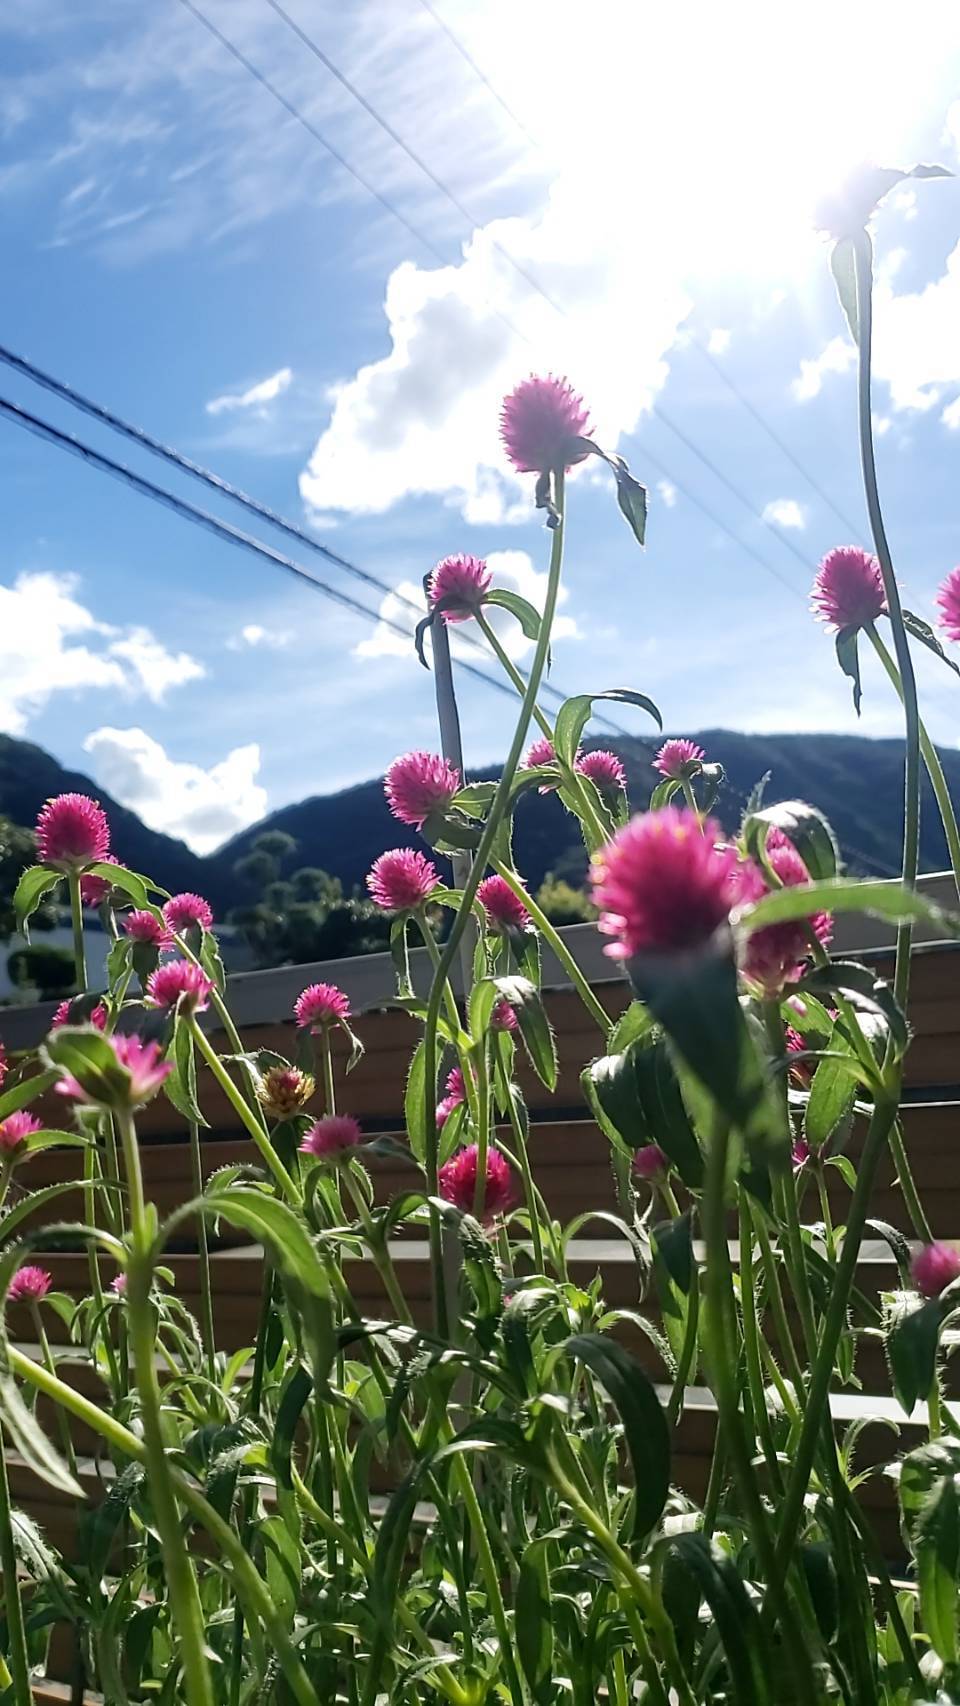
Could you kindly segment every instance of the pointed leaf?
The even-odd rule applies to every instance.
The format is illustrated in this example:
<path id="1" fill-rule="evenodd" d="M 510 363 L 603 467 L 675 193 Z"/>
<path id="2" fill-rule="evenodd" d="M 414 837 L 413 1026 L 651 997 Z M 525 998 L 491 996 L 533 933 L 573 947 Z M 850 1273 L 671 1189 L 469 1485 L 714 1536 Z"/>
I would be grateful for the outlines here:
<path id="1" fill-rule="evenodd" d="M 24 871 L 19 879 L 14 896 L 14 907 L 17 931 L 29 941 L 28 922 L 45 895 L 62 880 L 62 874 L 42 865 L 36 865 Z"/>
<path id="2" fill-rule="evenodd" d="M 932 627 L 922 619 L 907 610 L 902 610 L 902 616 L 904 625 L 908 633 L 943 661 L 952 670 L 960 676 L 960 666 L 946 652 Z"/>
<path id="3" fill-rule="evenodd" d="M 504 589 L 497 588 L 486 594 L 483 600 L 484 606 L 493 605 L 505 609 L 517 619 L 526 638 L 535 643 L 539 638 L 542 616 L 530 602 L 517 593 Z"/>
<path id="4" fill-rule="evenodd" d="M 404 1107 L 405 1124 L 412 1152 L 422 1166 L 425 1161 L 424 1145 L 426 1096 L 424 1044 L 422 1039 L 417 1045 L 411 1060 L 405 1092 Z M 430 1086 L 430 1093 L 435 1095 L 435 1086 Z"/>
<path id="5" fill-rule="evenodd" d="M 329 1295 L 329 1283 L 326 1273 L 302 1220 L 284 1203 L 258 1190 L 233 1184 L 227 1190 L 209 1192 L 189 1206 L 195 1211 L 203 1212 L 210 1218 L 221 1217 L 238 1226 L 269 1247 L 280 1269 L 298 1282 L 312 1295 L 324 1298 Z"/>
<path id="6" fill-rule="evenodd" d="M 858 628 L 846 628 L 837 633 L 835 641 L 836 657 L 841 670 L 853 683 L 853 701 L 856 714 L 860 716 L 862 694 L 860 676 L 858 646 Z"/>
<path id="7" fill-rule="evenodd" d="M 958 1656 L 957 1618 L 958 1578 L 960 1574 L 960 1510 L 955 1476 L 942 1477 L 934 1486 L 919 1510 L 913 1537 L 923 1625 L 937 1654 L 945 1665 L 956 1664 Z"/>
<path id="8" fill-rule="evenodd" d="M 782 831 L 796 848 L 813 880 L 829 880 L 837 875 L 840 862 L 838 846 L 832 829 L 826 817 L 817 808 L 802 801 L 788 800 L 749 814 L 744 820 L 743 829 L 748 852 L 759 857 L 761 845 L 767 831 L 773 827 Z"/>
<path id="9" fill-rule="evenodd" d="M 936 1361 L 943 1310 L 938 1299 L 922 1301 L 913 1294 L 900 1294 L 890 1313 L 886 1329 L 886 1350 L 895 1394 L 905 1413 L 910 1414 L 919 1400 L 927 1398 L 936 1376 Z"/>
<path id="10" fill-rule="evenodd" d="M 12 1113 L 26 1107 L 52 1086 L 59 1079 L 59 1073 L 51 1069 L 26 1075 L 0 1096 L 0 1121 L 4 1120 Z"/>
<path id="11" fill-rule="evenodd" d="M 592 706 L 596 701 L 612 701 L 632 704 L 645 711 L 662 731 L 662 718 L 656 704 L 646 695 L 627 689 L 614 689 L 598 693 L 577 695 L 567 700 L 558 712 L 555 724 L 554 747 L 559 759 L 570 768 L 573 767 L 583 731 L 590 717 Z"/>
<path id="12" fill-rule="evenodd" d="M 670 1437 L 665 1414 L 654 1387 L 635 1359 L 618 1342 L 598 1334 L 580 1334 L 567 1340 L 565 1354 L 583 1362 L 604 1388 L 620 1415 L 634 1476 L 633 1534 L 635 1540 L 642 1541 L 656 1525 L 663 1511 L 669 1491 L 670 1463 Z"/>
<path id="13" fill-rule="evenodd" d="M 543 1084 L 551 1091 L 556 1087 L 558 1067 L 555 1040 L 539 991 L 528 978 L 517 976 L 504 976 L 493 979 L 494 988 L 508 1003 L 516 1014 L 520 1034 L 532 1064 Z"/>
<path id="14" fill-rule="evenodd" d="M 551 1596 L 547 1553 L 552 1541 L 542 1538 L 522 1548 L 514 1605 L 517 1649 L 521 1669 L 536 1703 L 552 1699 L 553 1688 L 551 1679 L 554 1641 Z"/>
<path id="15" fill-rule="evenodd" d="M 908 889 L 896 881 L 863 881 L 839 878 L 831 881 L 823 881 L 782 888 L 761 898 L 758 902 L 740 915 L 739 926 L 749 934 L 768 925 L 805 917 L 820 911 L 837 912 L 866 912 L 895 923 L 910 920 L 936 926 L 951 938 L 960 935 L 960 914 L 948 912 L 929 901 L 917 891 Z"/>

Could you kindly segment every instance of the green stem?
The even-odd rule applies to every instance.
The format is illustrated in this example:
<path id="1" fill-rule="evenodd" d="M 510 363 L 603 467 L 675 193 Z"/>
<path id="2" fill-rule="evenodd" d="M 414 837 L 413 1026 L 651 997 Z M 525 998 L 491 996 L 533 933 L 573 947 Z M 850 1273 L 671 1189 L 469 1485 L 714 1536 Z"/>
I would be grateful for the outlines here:
<path id="1" fill-rule="evenodd" d="M 11 1507 L 5 1455 L 0 1438 L 0 1565 L 2 1569 L 3 1603 L 7 1628 L 8 1655 L 14 1690 L 11 1706 L 32 1706 L 33 1697 L 30 1680 L 30 1671 L 18 1571 L 18 1559 L 13 1537 Z"/>
<path id="2" fill-rule="evenodd" d="M 216 1371 L 216 1348 L 208 1235 L 205 1215 L 199 1214 L 198 1219 L 198 1245 L 201 1317 L 201 1335 L 206 1357 L 208 1375 L 211 1381 L 215 1381 Z M 193 1191 L 196 1198 L 202 1195 L 204 1182 L 199 1127 L 196 1121 L 190 1120 L 189 1125 L 189 1143 Z"/>
<path id="3" fill-rule="evenodd" d="M 363 1193 L 362 1185 L 354 1176 L 354 1162 L 348 1158 L 346 1165 L 341 1170 L 341 1176 L 355 1207 L 371 1258 L 383 1283 L 397 1320 L 412 1326 L 410 1311 L 399 1283 L 394 1265 L 373 1224 Z"/>
<path id="4" fill-rule="evenodd" d="M 426 950 L 435 974 L 439 971 L 441 959 L 441 953 L 434 934 L 423 909 L 418 909 L 414 914 Z M 449 1020 L 455 1035 L 460 1030 L 460 1016 L 452 986 L 448 977 L 444 982 L 444 1000 Z M 465 1072 L 465 1079 L 469 1082 L 468 1076 Z"/>
<path id="5" fill-rule="evenodd" d="M 605 1039 L 609 1036 L 613 1022 L 600 1003 L 568 947 L 532 896 L 525 890 L 512 870 L 493 859 L 493 868 L 504 879 L 526 908 L 538 930 L 566 971 L 587 1010 L 598 1025 Z"/>
<path id="6" fill-rule="evenodd" d="M 470 1473 L 461 1453 L 453 1457 L 454 1475 L 473 1534 L 492 1618 L 501 1649 L 501 1656 L 511 1698 L 515 1706 L 524 1706 L 525 1698 L 523 1688 L 516 1667 L 512 1643 L 505 1610 L 497 1567 L 491 1547 L 483 1515 Z"/>
<path id="7" fill-rule="evenodd" d="M 901 1124 L 899 1118 L 894 1124 L 889 1137 L 889 1146 L 896 1170 L 898 1182 L 911 1223 L 918 1239 L 924 1243 L 932 1242 L 932 1231 L 920 1198 L 906 1151 Z"/>
<path id="8" fill-rule="evenodd" d="M 221 1088 L 250 1136 L 284 1196 L 294 1205 L 302 1203 L 302 1195 L 299 1188 L 277 1155 L 266 1132 L 255 1117 L 212 1046 L 199 1026 L 195 1016 L 191 1014 L 188 1020 L 192 1037 Z"/>
<path id="9" fill-rule="evenodd" d="M 958 893 L 960 897 L 960 831 L 940 759 L 921 719 L 919 723 L 919 738 L 921 755 L 930 780 L 940 814 Z M 872 622 L 865 630 L 902 704 L 903 692 L 899 672 L 875 626 Z"/>
<path id="10" fill-rule="evenodd" d="M 787 1373 L 798 1395 L 802 1397 L 804 1386 L 803 1372 L 796 1351 L 785 1308 L 777 1265 L 777 1257 L 773 1250 L 762 1216 L 754 1223 L 760 1247 L 767 1293 L 767 1302 L 771 1311 L 782 1357 L 787 1367 Z"/>
<path id="11" fill-rule="evenodd" d="M 488 1155 L 490 1128 L 490 1103 L 487 1055 L 487 1040 L 484 1036 L 478 1058 L 477 1156 L 473 1206 L 473 1217 L 483 1225 L 486 1196 Z"/>
<path id="12" fill-rule="evenodd" d="M 161 1397 L 155 1363 L 156 1326 L 150 1296 L 152 1273 L 152 1238 L 144 1200 L 138 1145 L 132 1114 L 127 1110 L 117 1113 L 128 1186 L 132 1248 L 127 1271 L 127 1297 L 132 1355 L 139 1396 L 151 1502 L 160 1537 L 170 1597 L 171 1613 L 179 1644 L 187 1706 L 214 1706 L 214 1696 L 206 1652 L 205 1620 L 191 1557 L 183 1543 L 180 1517 L 163 1433 Z"/>
<path id="13" fill-rule="evenodd" d="M 781 1475 L 771 1428 L 763 1377 L 759 1330 L 756 1306 L 756 1291 L 753 1261 L 753 1246 L 754 1234 L 747 1191 L 741 1187 L 739 1215 L 739 1254 L 740 1292 L 746 1371 L 755 1419 L 773 1491 L 778 1494 L 781 1490 Z"/>
<path id="14" fill-rule="evenodd" d="M 334 1115 L 336 1111 L 336 1097 L 330 1026 L 324 1025 L 322 1035 L 322 1049 L 324 1100 L 324 1111 L 326 1115 Z"/>
<path id="15" fill-rule="evenodd" d="M 861 462 L 866 499 L 873 540 L 881 572 L 901 683 L 905 722 L 904 832 L 902 871 L 902 882 L 907 889 L 916 889 L 919 863 L 920 754 L 919 713 L 915 673 L 892 558 L 885 530 L 879 496 L 874 453 L 871 399 L 872 322 L 872 243 L 865 230 L 853 238 L 859 335 L 858 404 Z M 893 994 L 904 1009 L 909 987 L 912 923 L 906 920 L 898 926 Z"/>
<path id="16" fill-rule="evenodd" d="M 43 1323 L 38 1303 L 34 1301 L 31 1305 L 32 1320 L 44 1365 L 48 1371 L 56 1377 L 56 1367 Z M 68 1419 L 66 1413 L 61 1407 L 57 1406 L 57 1417 L 65 1457 L 72 1474 L 77 1477 L 77 1461 Z"/>
<path id="17" fill-rule="evenodd" d="M 79 872 L 71 871 L 67 876 L 72 926 L 75 977 L 78 993 L 84 993 L 87 988 L 87 976 Z"/>
<path id="18" fill-rule="evenodd" d="M 495 1050 L 496 1058 L 495 1070 L 499 1077 L 514 1140 L 514 1145 L 523 1183 L 525 1203 L 530 1223 L 535 1269 L 541 1274 L 544 1270 L 544 1255 L 536 1190 L 529 1159 L 527 1142 L 517 1111 L 510 1082 L 499 1052 Z"/>
<path id="19" fill-rule="evenodd" d="M 558 513 L 552 541 L 546 596 L 537 644 L 515 732 L 482 835 L 464 886 L 462 900 L 441 958 L 429 998 L 424 1035 L 424 1152 L 428 1194 L 435 1199 L 439 1193 L 439 1136 L 435 1116 L 437 1069 L 437 1026 L 445 983 L 458 953 L 459 944 L 469 924 L 473 901 L 509 806 L 512 783 L 522 753 L 547 660 L 550 638 L 560 585 L 564 528 L 564 474 L 559 469 L 554 478 L 554 501 Z M 447 1337 L 448 1316 L 443 1263 L 442 1229 L 439 1212 L 432 1207 L 430 1222 L 431 1267 L 436 1325 L 441 1336 Z"/>

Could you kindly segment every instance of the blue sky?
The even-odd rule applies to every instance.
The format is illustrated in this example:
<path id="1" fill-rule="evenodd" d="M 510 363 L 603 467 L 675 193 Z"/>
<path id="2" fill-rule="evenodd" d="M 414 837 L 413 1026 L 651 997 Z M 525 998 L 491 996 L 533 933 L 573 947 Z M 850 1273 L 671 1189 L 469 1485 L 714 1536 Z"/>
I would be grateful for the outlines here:
<path id="1" fill-rule="evenodd" d="M 9 0 L 0 20 L 0 211 L 5 233 L 2 338 L 7 345 L 281 510 L 392 587 L 414 587 L 439 555 L 466 549 L 492 558 L 499 581 L 537 598 L 548 547 L 529 486 L 505 467 L 495 439 L 498 397 L 529 370 L 567 372 L 588 399 L 600 441 L 621 451 L 652 491 L 647 553 L 638 553 L 593 465 L 572 483 L 565 591 L 553 676 L 568 692 L 632 685 L 656 697 L 672 732 L 721 725 L 760 731 L 853 730 L 856 722 L 828 640 L 804 608 L 815 562 L 829 545 L 863 537 L 851 351 L 809 215 L 814 198 L 861 156 L 901 165 L 932 158 L 960 170 L 960 17 L 934 0 L 911 7 L 909 38 L 893 5 L 715 6 L 438 0 L 435 8 L 495 87 L 485 88 L 421 0 L 288 1 L 292 16 L 452 191 L 469 217 L 454 209 L 262 0 L 202 0 L 203 10 L 427 241 L 422 244 L 317 145 L 177 0 L 136 8 L 115 0 Z M 0 560 L 0 729 L 35 740 L 201 852 L 281 803 L 379 773 L 399 749 L 436 743 L 431 683 L 403 643 L 0 420 L 4 523 Z M 876 429 L 887 517 L 908 604 L 930 618 L 937 581 L 959 560 L 957 456 L 960 442 L 960 182 L 897 190 L 878 216 Z M 245 528 L 245 518 L 0 368 L 0 393 Z M 463 676 L 460 693 L 469 762 L 494 761 L 509 735 L 510 701 Z M 920 668 L 928 722 L 938 740 L 957 744 L 960 683 L 925 658 Z M 705 347 L 813 476 L 844 522 L 761 430 L 710 363 Z M 896 708 L 868 664 L 862 732 L 896 733 Z M 383 597 L 302 552 L 303 560 L 374 608 Z M 665 414 L 744 495 L 743 505 L 666 425 Z"/>

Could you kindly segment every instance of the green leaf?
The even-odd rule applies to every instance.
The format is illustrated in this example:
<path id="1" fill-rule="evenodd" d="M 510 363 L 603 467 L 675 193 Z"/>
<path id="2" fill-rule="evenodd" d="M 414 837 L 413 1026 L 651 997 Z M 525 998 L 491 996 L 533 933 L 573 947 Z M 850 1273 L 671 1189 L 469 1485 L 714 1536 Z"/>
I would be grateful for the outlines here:
<path id="1" fill-rule="evenodd" d="M 581 1084 L 588 1104 L 600 1129 L 625 1153 L 631 1156 L 644 1140 L 645 1124 L 631 1051 L 626 1050 L 619 1053 L 606 1055 L 589 1064 L 581 1073 Z"/>
<path id="2" fill-rule="evenodd" d="M 943 1311 L 938 1299 L 922 1301 L 910 1293 L 900 1294 L 889 1312 L 885 1330 L 885 1346 L 895 1394 L 905 1413 L 910 1414 L 917 1403 L 928 1396 L 936 1376 L 936 1362 Z"/>
<path id="3" fill-rule="evenodd" d="M 191 1208 L 212 1218 L 221 1217 L 244 1230 L 269 1247 L 280 1270 L 303 1286 L 308 1293 L 321 1298 L 329 1296 L 329 1282 L 324 1268 L 302 1221 L 286 1204 L 255 1189 L 232 1184 L 229 1188 L 220 1192 L 212 1191 L 197 1199 Z"/>
<path id="4" fill-rule="evenodd" d="M 598 1334 L 579 1334 L 568 1339 L 564 1348 L 567 1355 L 584 1363 L 604 1388 L 620 1415 L 634 1476 L 633 1536 L 640 1542 L 653 1530 L 663 1511 L 669 1491 L 670 1461 L 670 1439 L 666 1418 L 655 1388 L 634 1358 L 618 1342 Z"/>
<path id="5" fill-rule="evenodd" d="M 107 1488 L 105 1495 L 95 1506 L 83 1513 L 80 1532 L 81 1553 L 95 1582 L 99 1582 L 107 1570 L 115 1538 L 146 1478 L 146 1469 L 140 1463 L 129 1463 Z"/>
<path id="6" fill-rule="evenodd" d="M 943 1437 L 918 1447 L 905 1456 L 900 1466 L 898 1489 L 904 1530 L 909 1541 L 913 1545 L 919 1515 L 931 1492 L 943 1476 L 953 1478 L 960 1473 L 960 1441 Z"/>
<path id="7" fill-rule="evenodd" d="M 630 1003 L 613 1028 L 608 1043 L 608 1053 L 617 1054 L 641 1038 L 652 1028 L 653 1022 L 652 1016 L 642 1003 L 634 1000 Z"/>
<path id="8" fill-rule="evenodd" d="M 919 1510 L 914 1531 L 914 1544 L 923 1625 L 938 1656 L 945 1665 L 954 1665 L 958 1658 L 957 1622 L 958 1577 L 960 1573 L 960 1510 L 955 1476 L 947 1476 L 936 1483 Z"/>
<path id="9" fill-rule="evenodd" d="M 539 991 L 529 979 L 511 975 L 498 977 L 493 980 L 494 988 L 512 1007 L 516 1015 L 520 1034 L 532 1064 L 542 1083 L 551 1091 L 556 1088 L 558 1067 L 555 1040 Z"/>
<path id="10" fill-rule="evenodd" d="M 226 989 L 226 974 L 215 935 L 208 931 L 204 931 L 199 956 L 202 968 L 211 979 L 219 993 L 223 995 Z"/>
<path id="11" fill-rule="evenodd" d="M 289 1492 L 292 1488 L 291 1457 L 295 1434 L 304 1408 L 312 1392 L 313 1383 L 306 1369 L 299 1362 L 294 1365 L 286 1379 L 271 1432 L 269 1445 L 271 1461 L 279 1488 Z"/>
<path id="12" fill-rule="evenodd" d="M 960 666 L 946 652 L 932 627 L 925 621 L 909 611 L 903 609 L 902 617 L 905 628 L 909 634 L 944 662 L 951 670 L 960 675 Z"/>
<path id="13" fill-rule="evenodd" d="M 77 1181 L 70 1180 L 51 1185 L 31 1192 L 12 1207 L 0 1219 L 0 1246 L 6 1245 L 27 1219 L 62 1194 L 78 1191 L 79 1186 Z"/>
<path id="14" fill-rule="evenodd" d="M 829 1003 L 829 998 L 839 992 L 849 997 L 858 1010 L 866 1008 L 882 1018 L 885 1029 L 891 1036 L 899 1054 L 905 1052 L 909 1039 L 907 1020 L 888 983 L 879 977 L 867 966 L 855 961 L 833 960 L 828 965 L 812 968 L 802 979 L 804 994 L 811 993 Z"/>
<path id="15" fill-rule="evenodd" d="M 274 1516 L 259 1520 L 257 1527 L 257 1538 L 264 1548 L 267 1586 L 275 1608 L 290 1628 L 293 1624 L 301 1589 L 301 1569 L 300 1548 L 282 1517 Z"/>
<path id="16" fill-rule="evenodd" d="M 539 638 L 542 616 L 530 602 L 516 593 L 503 589 L 497 588 L 485 595 L 483 601 L 484 606 L 493 605 L 503 608 L 512 614 L 518 621 L 526 638 L 535 643 Z"/>
<path id="17" fill-rule="evenodd" d="M 854 242 L 851 237 L 845 236 L 836 242 L 831 253 L 830 264 L 839 299 L 855 344 L 859 345 L 859 326 Z"/>
<path id="18" fill-rule="evenodd" d="M 52 1065 L 71 1075 L 93 1101 L 103 1106 L 129 1105 L 130 1074 L 120 1063 L 108 1038 L 92 1026 L 75 1027 L 67 1024 L 50 1033 L 42 1049 L 42 1056 Z"/>
<path id="19" fill-rule="evenodd" d="M 804 1115 L 804 1137 L 811 1149 L 818 1151 L 840 1130 L 845 1127 L 850 1117 L 857 1090 L 856 1080 L 850 1077 L 849 1062 L 830 1055 L 821 1060 L 814 1074 Z"/>
<path id="20" fill-rule="evenodd" d="M 25 1405 L 13 1378 L 6 1367 L 4 1358 L 4 1365 L 0 1370 L 0 1423 L 13 1450 L 22 1456 L 27 1466 L 44 1482 L 74 1498 L 84 1500 L 84 1492 L 66 1463 L 47 1438 L 34 1415 Z"/>
<path id="21" fill-rule="evenodd" d="M 853 701 L 856 714 L 860 715 L 862 695 L 859 664 L 858 643 L 858 628 L 847 628 L 839 631 L 836 636 L 835 645 L 837 660 L 842 673 L 853 682 Z"/>
<path id="22" fill-rule="evenodd" d="M 590 717 L 592 706 L 596 701 L 612 701 L 632 704 L 647 712 L 662 731 L 662 718 L 656 704 L 645 695 L 628 689 L 614 689 L 598 693 L 577 695 L 567 700 L 557 714 L 554 735 L 554 746 L 558 759 L 569 768 L 573 767 L 583 731 Z"/>
<path id="23" fill-rule="evenodd" d="M 630 1048 L 633 1061 L 641 1107 L 646 1126 L 646 1139 L 659 1145 L 676 1168 L 685 1185 L 692 1189 L 700 1188 L 703 1176 L 703 1161 L 699 1145 L 688 1115 L 668 1047 L 663 1037 L 648 1035 Z"/>
<path id="24" fill-rule="evenodd" d="M 626 464 L 620 456 L 611 459 L 616 480 L 618 505 L 641 548 L 645 542 L 645 532 L 648 506 L 646 488 L 630 474 Z"/>
<path id="25" fill-rule="evenodd" d="M 405 1092 L 404 1107 L 404 1118 L 411 1149 L 418 1162 L 423 1165 L 425 1161 L 425 1122 L 426 1096 L 424 1043 L 421 1038 L 411 1059 Z M 435 1092 L 435 1087 L 431 1085 L 431 1092 Z"/>
<path id="26" fill-rule="evenodd" d="M 17 931 L 29 941 L 28 922 L 43 898 L 62 878 L 62 874 L 40 864 L 25 870 L 20 877 L 14 896 L 14 907 Z"/>
<path id="27" fill-rule="evenodd" d="M 688 1210 L 678 1218 L 660 1223 L 651 1229 L 651 1242 L 656 1260 L 661 1262 L 673 1283 L 684 1296 L 689 1295 L 694 1272 L 692 1229 L 692 1211 Z"/>
<path id="28" fill-rule="evenodd" d="M 521 1553 L 514 1605 L 515 1617 L 514 1624 L 520 1666 L 535 1702 L 547 1702 L 553 1698 L 552 1670 L 554 1641 L 551 1596 L 547 1552 L 553 1541 L 543 1538 L 526 1545 Z"/>
<path id="29" fill-rule="evenodd" d="M 816 808 L 802 801 L 788 800 L 749 814 L 744 820 L 743 829 L 748 852 L 755 856 L 760 856 L 761 844 L 770 828 L 777 828 L 784 833 L 799 853 L 812 880 L 828 880 L 836 877 L 839 867 L 839 850 L 831 827 L 826 817 Z"/>
<path id="30" fill-rule="evenodd" d="M 59 1079 L 59 1073 L 51 1069 L 32 1074 L 23 1078 L 0 1096 L 0 1121 L 6 1119 L 10 1114 L 27 1106 L 49 1089 Z"/>
<path id="31" fill-rule="evenodd" d="M 146 878 L 121 866 L 107 863 L 95 863 L 88 868 L 85 874 L 98 877 L 110 883 L 112 887 L 119 888 L 131 898 L 136 908 L 145 910 L 150 904 L 148 890 L 153 887 Z"/>
<path id="32" fill-rule="evenodd" d="M 189 1023 L 178 1013 L 169 1057 L 172 1061 L 174 1069 L 164 1082 L 164 1091 L 172 1105 L 190 1122 L 202 1127 L 209 1126 L 198 1105 L 195 1053 Z"/>
<path id="33" fill-rule="evenodd" d="M 769 1667 L 765 1639 L 759 1617 L 735 1563 L 717 1544 L 698 1532 L 686 1532 L 671 1537 L 665 1547 L 693 1577 L 710 1608 L 719 1639 L 725 1652 L 731 1680 L 730 1698 L 742 1706 L 755 1706 L 779 1696 L 766 1685 L 764 1673 Z"/>
<path id="34" fill-rule="evenodd" d="M 839 1600 L 837 1576 L 830 1550 L 824 1543 L 805 1544 L 799 1548 L 799 1559 L 821 1635 L 826 1643 L 832 1642 L 837 1630 L 839 1618 Z"/>
<path id="35" fill-rule="evenodd" d="M 960 936 L 960 914 L 945 911 L 917 892 L 906 888 L 896 881 L 862 881 L 839 878 L 831 881 L 823 881 L 782 888 L 761 898 L 758 902 L 740 915 L 739 926 L 749 934 L 768 925 L 805 917 L 817 912 L 865 912 L 892 922 L 915 921 L 935 926 L 951 937 Z"/>
<path id="36" fill-rule="evenodd" d="M 889 1247 L 899 1270 L 901 1282 L 905 1289 L 911 1285 L 911 1275 L 912 1253 L 909 1241 L 900 1230 L 877 1218 L 870 1218 L 865 1223 L 865 1229 L 878 1235 Z"/>

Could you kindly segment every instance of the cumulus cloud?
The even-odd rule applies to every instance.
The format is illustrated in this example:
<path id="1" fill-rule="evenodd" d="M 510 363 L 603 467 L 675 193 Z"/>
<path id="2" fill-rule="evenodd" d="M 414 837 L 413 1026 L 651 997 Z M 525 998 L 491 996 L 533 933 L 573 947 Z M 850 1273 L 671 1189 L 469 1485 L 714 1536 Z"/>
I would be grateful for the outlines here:
<path id="1" fill-rule="evenodd" d="M 374 631 L 355 646 L 354 655 L 362 658 L 409 657 L 413 646 L 412 633 L 419 616 L 426 613 L 426 603 L 422 586 L 411 580 L 404 580 L 380 601 L 379 621 Z M 536 570 L 528 554 L 517 549 L 490 553 L 486 559 L 495 584 L 517 592 L 538 610 L 543 609 L 548 574 Z M 515 619 L 506 612 L 491 608 L 486 615 L 512 661 L 521 661 L 533 648 L 533 643 L 527 640 Z M 476 649 L 465 640 L 457 624 L 448 628 L 452 656 L 477 661 Z M 561 613 L 554 619 L 553 640 L 580 637 L 575 617 Z M 390 625 L 395 623 L 407 631 L 412 637 L 407 638 Z M 562 606 L 568 596 L 567 589 L 561 587 L 559 601 Z"/>
<path id="2" fill-rule="evenodd" d="M 677 500 L 677 490 L 674 484 L 666 479 L 662 479 L 657 482 L 657 491 L 666 509 L 675 507 Z"/>
<path id="3" fill-rule="evenodd" d="M 710 333 L 707 346 L 710 353 L 716 355 L 722 355 L 729 349 L 732 336 L 731 330 L 724 328 L 715 328 Z"/>
<path id="4" fill-rule="evenodd" d="M 803 508 L 794 498 L 778 498 L 767 503 L 763 511 L 763 520 L 785 529 L 804 530 L 806 523 Z"/>
<path id="5" fill-rule="evenodd" d="M 107 689 L 144 694 L 158 703 L 168 688 L 204 675 L 203 667 L 186 653 L 170 654 L 144 626 L 124 630 L 100 621 L 76 597 L 77 578 L 64 574 L 23 572 L 11 586 L 0 585 L 0 731 L 20 736 L 56 692 Z"/>
<path id="6" fill-rule="evenodd" d="M 232 835 L 263 817 L 267 806 L 267 792 L 256 781 L 260 766 L 260 748 L 256 743 L 231 750 L 224 759 L 208 768 L 170 758 L 162 745 L 139 727 L 123 729 L 105 726 L 93 731 L 84 742 L 84 750 L 92 755 L 96 780 L 123 804 L 136 812 L 149 827 L 182 839 L 198 854 L 207 854 Z"/>
<path id="7" fill-rule="evenodd" d="M 259 623 L 251 623 L 244 626 L 239 633 L 227 641 L 228 649 L 238 651 L 248 648 L 260 648 L 272 650 L 281 649 L 288 645 L 292 637 L 289 632 L 269 629 Z"/>
<path id="8" fill-rule="evenodd" d="M 818 357 L 801 360 L 799 376 L 792 382 L 791 388 L 794 398 L 801 402 L 811 400 L 821 392 L 825 375 L 831 373 L 844 373 L 854 364 L 857 352 L 852 343 L 838 335 L 830 341 Z"/>
<path id="9" fill-rule="evenodd" d="M 261 381 L 254 384 L 241 393 L 220 395 L 206 402 L 205 407 L 207 413 L 213 416 L 225 413 L 251 409 L 260 409 L 272 402 L 288 388 L 293 378 L 292 369 L 284 367 Z"/>

